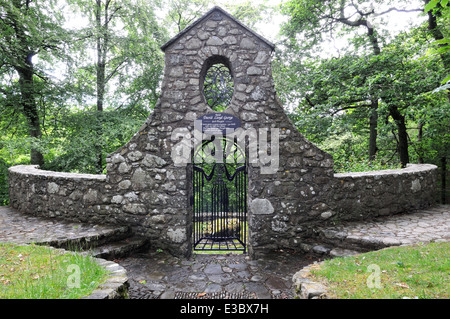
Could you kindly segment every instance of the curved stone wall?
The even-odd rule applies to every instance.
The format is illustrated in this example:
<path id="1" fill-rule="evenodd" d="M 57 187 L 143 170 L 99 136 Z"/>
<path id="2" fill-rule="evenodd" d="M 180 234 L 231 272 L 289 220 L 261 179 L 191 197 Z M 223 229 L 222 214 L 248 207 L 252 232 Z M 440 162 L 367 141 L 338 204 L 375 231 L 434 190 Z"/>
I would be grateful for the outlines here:
<path id="1" fill-rule="evenodd" d="M 296 231 L 287 231 L 285 235 L 291 238 L 290 248 L 295 248 L 308 234 L 307 230 L 319 225 L 340 220 L 364 220 L 380 216 L 399 213 L 427 207 L 435 203 L 437 166 L 428 164 L 411 164 L 404 169 L 376 171 L 356 173 L 335 174 L 332 182 L 324 186 L 329 190 L 327 200 L 322 197 L 304 193 L 300 188 L 291 188 L 290 192 L 306 201 L 315 203 L 306 214 L 299 210 L 291 213 L 304 217 L 295 225 L 288 225 Z M 135 228 L 136 222 L 125 212 L 113 207 L 116 195 L 108 189 L 107 176 L 99 175 L 64 173 L 40 170 L 37 166 L 14 166 L 9 169 L 10 193 L 10 205 L 20 211 L 37 216 L 58 217 L 76 221 L 106 224 L 125 224 Z M 271 222 L 264 227 L 283 228 L 277 216 L 270 210 Z M 254 205 L 265 206 L 264 198 Z M 159 228 L 165 228 L 164 223 L 155 221 Z"/>
<path id="2" fill-rule="evenodd" d="M 101 223 L 115 223 L 114 218 L 105 215 L 99 208 L 102 203 L 110 201 L 104 196 L 106 175 L 99 175 L 66 173 L 40 170 L 36 165 L 20 165 L 9 168 L 9 188 L 10 206 L 17 209 L 22 212 L 32 215 L 50 217 L 60 217 L 69 220 L 84 222 Z"/>
<path id="3" fill-rule="evenodd" d="M 429 164 L 409 164 L 406 168 L 401 169 L 339 174 L 335 174 L 331 194 L 330 202 L 334 204 L 336 217 L 343 220 L 362 220 L 379 216 L 388 215 L 427 207 L 436 202 L 436 194 L 437 166 Z M 325 219 L 329 218 L 333 213 L 322 212 L 321 217 Z"/>

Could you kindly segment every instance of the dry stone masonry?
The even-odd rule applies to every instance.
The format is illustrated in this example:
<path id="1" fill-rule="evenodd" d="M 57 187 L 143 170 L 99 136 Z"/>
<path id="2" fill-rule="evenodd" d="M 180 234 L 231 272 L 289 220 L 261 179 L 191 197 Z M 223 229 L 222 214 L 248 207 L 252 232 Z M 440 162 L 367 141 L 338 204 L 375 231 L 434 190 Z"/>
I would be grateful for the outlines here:
<path id="1" fill-rule="evenodd" d="M 32 166 L 19 166 L 10 168 L 10 205 L 26 213 L 45 216 L 57 216 L 74 220 L 129 225 L 136 234 L 147 237 L 153 248 L 167 250 L 177 256 L 189 256 L 192 251 L 192 154 L 195 147 L 206 136 L 196 130 L 195 121 L 206 114 L 217 113 L 208 104 L 203 93 L 205 76 L 210 66 L 220 63 L 229 68 L 233 81 L 233 94 L 228 106 L 223 112 L 239 119 L 240 128 L 233 133 L 241 140 L 248 139 L 245 149 L 249 162 L 247 191 L 248 223 L 248 251 L 253 258 L 273 249 L 285 248 L 300 249 L 303 238 L 309 237 L 315 226 L 338 220 L 359 220 L 423 207 L 432 204 L 436 167 L 431 165 L 412 165 L 408 169 L 360 174 L 334 174 L 332 157 L 304 138 L 287 117 L 276 94 L 271 71 L 271 56 L 275 46 L 249 29 L 220 8 L 215 7 L 163 46 L 165 57 L 165 70 L 160 99 L 144 124 L 128 143 L 107 158 L 107 176 L 46 172 Z"/>

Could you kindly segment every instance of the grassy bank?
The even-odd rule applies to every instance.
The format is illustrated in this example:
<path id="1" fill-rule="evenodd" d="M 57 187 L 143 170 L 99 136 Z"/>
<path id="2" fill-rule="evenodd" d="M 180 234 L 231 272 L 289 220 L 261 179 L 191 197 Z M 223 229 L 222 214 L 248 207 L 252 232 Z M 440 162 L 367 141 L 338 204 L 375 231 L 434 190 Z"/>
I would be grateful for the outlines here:
<path id="1" fill-rule="evenodd" d="M 328 260 L 320 268 L 313 271 L 313 276 L 327 286 L 331 296 L 340 299 L 394 299 L 403 298 L 448 299 L 450 289 L 450 243 L 433 243 L 425 245 L 419 245 L 404 247 L 395 247 L 367 253 L 359 255 Z"/>
<path id="2" fill-rule="evenodd" d="M 0 299 L 76 299 L 87 295 L 97 288 L 99 284 L 106 280 L 107 271 L 96 263 L 92 258 L 82 256 L 79 254 L 66 252 L 43 246 L 37 246 L 33 245 L 21 246 L 10 244 L 4 244 L 0 243 Z"/>

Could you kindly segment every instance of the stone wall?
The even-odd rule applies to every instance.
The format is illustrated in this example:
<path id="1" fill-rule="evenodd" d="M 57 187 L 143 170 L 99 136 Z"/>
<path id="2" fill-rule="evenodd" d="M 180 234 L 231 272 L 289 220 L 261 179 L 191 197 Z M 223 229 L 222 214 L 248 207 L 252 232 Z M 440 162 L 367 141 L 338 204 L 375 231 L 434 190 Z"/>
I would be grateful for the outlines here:
<path id="1" fill-rule="evenodd" d="M 54 217 L 59 217 L 75 221 L 101 223 L 114 223 L 114 218 L 105 215 L 99 205 L 110 200 L 104 197 L 106 175 L 100 175 L 64 173 L 40 170 L 38 166 L 28 165 L 30 166 L 21 165 L 9 168 L 9 194 L 11 207 L 15 208 L 25 213 L 37 216 Z"/>
<path id="2" fill-rule="evenodd" d="M 434 204 L 436 199 L 437 166 L 428 164 L 408 164 L 406 168 L 402 169 L 355 173 L 335 174 L 330 198 L 330 202 L 334 204 L 334 209 L 336 213 L 336 217 L 342 220 L 364 220 L 379 216 L 383 216 L 424 208 Z M 321 219 L 329 219 L 335 213 L 329 212 L 321 212 Z"/>
<path id="3" fill-rule="evenodd" d="M 329 222 L 367 220 L 375 217 L 404 212 L 427 207 L 435 203 L 435 191 L 437 167 L 433 165 L 421 164 L 423 165 L 411 164 L 405 169 L 377 171 L 358 173 L 335 174 L 329 190 L 329 200 L 317 203 L 303 215 L 299 211 L 292 211 L 292 215 L 303 216 L 290 232 L 280 222 L 271 204 L 263 199 L 253 199 L 252 204 L 254 209 L 267 218 L 267 223 L 260 225 L 289 238 L 290 242 L 280 244 L 277 248 L 298 248 L 304 238 L 308 237 L 316 226 Z M 104 224 L 117 223 L 130 225 L 136 229 L 147 229 L 148 225 L 139 223 L 139 213 L 127 207 L 120 211 L 116 206 L 125 198 L 121 195 L 107 195 L 106 175 L 95 175 L 60 173 L 40 170 L 35 166 L 16 166 L 9 169 L 11 206 L 31 215 L 49 217 L 59 217 L 71 220 Z M 170 218 L 171 214 L 165 211 L 170 216 L 150 214 L 150 221 L 153 226 L 166 230 L 164 218 Z M 162 195 L 156 194 L 152 200 L 168 210 L 173 209 Z M 288 190 L 300 198 L 313 195 L 294 187 Z M 134 191 L 130 190 L 127 194 L 127 201 L 133 202 Z M 159 240 L 153 240 L 152 246 L 161 247 Z M 280 196 L 281 208 L 286 206 L 282 196 Z M 277 240 L 280 236 L 273 236 L 270 240 Z"/>
<path id="4" fill-rule="evenodd" d="M 135 233 L 146 237 L 154 248 L 161 248 L 179 256 L 188 256 L 192 251 L 192 166 L 190 162 L 195 144 L 211 137 L 197 131 L 193 121 L 207 114 L 216 113 L 207 104 L 202 87 L 208 67 L 217 62 L 225 63 L 233 78 L 234 90 L 231 102 L 224 112 L 239 119 L 241 126 L 236 132 L 237 136 L 257 140 L 257 150 L 246 144 L 245 151 L 249 160 L 247 196 L 248 218 L 248 251 L 253 258 L 271 249 L 288 248 L 297 249 L 302 240 L 310 231 L 310 227 L 337 218 L 365 218 L 375 215 L 391 213 L 429 203 L 428 194 L 434 182 L 427 177 L 434 169 L 427 169 L 422 173 L 422 166 L 416 172 L 398 173 L 377 176 L 333 175 L 333 158 L 302 136 L 286 115 L 275 91 L 271 68 L 272 44 L 246 27 L 219 8 L 214 8 L 162 47 L 165 54 L 165 68 L 160 99 L 144 124 L 128 143 L 107 158 L 107 176 L 99 176 L 44 172 L 28 167 L 15 167 L 10 169 L 10 183 L 11 205 L 29 213 L 108 223 L 121 223 L 131 226 Z M 179 162 L 180 154 L 187 162 Z"/>

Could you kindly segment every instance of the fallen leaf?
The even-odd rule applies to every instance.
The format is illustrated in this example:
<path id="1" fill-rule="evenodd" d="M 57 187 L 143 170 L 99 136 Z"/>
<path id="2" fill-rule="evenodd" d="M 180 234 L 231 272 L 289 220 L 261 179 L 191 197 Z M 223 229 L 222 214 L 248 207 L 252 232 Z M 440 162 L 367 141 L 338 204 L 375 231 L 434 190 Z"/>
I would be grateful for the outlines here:
<path id="1" fill-rule="evenodd" d="M 197 297 L 202 297 L 206 295 L 206 293 L 204 292 L 199 294 L 198 293 Z"/>
<path id="2" fill-rule="evenodd" d="M 138 282 L 141 284 L 146 284 L 146 280 L 142 280 Z"/>
<path id="3" fill-rule="evenodd" d="M 410 287 L 405 283 L 396 283 L 397 286 L 401 286 L 400 287 L 409 289 Z"/>

